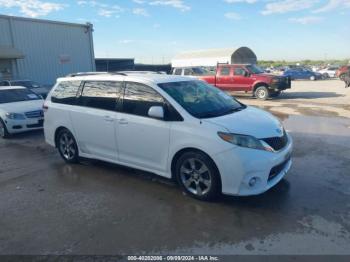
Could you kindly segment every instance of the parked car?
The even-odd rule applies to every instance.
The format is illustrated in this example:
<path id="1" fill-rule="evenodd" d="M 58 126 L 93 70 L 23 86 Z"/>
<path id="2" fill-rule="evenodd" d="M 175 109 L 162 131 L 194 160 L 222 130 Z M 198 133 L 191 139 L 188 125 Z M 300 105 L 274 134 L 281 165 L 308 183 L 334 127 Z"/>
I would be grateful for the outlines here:
<path id="1" fill-rule="evenodd" d="M 226 91 L 239 91 L 252 92 L 255 97 L 259 99 L 265 100 L 271 97 L 276 97 L 280 95 L 281 91 L 291 88 L 291 84 L 290 80 L 286 77 L 279 76 L 270 74 L 267 74 L 257 66 L 248 64 L 219 64 L 216 71 L 216 75 L 206 75 L 198 76 L 198 78 L 203 80 L 212 85 Z"/>
<path id="2" fill-rule="evenodd" d="M 312 81 L 319 80 L 323 78 L 322 74 L 318 73 L 319 72 L 314 72 L 311 70 L 310 70 L 303 68 L 293 68 L 295 69 L 290 69 L 284 72 L 283 76 L 288 77 L 292 80 L 310 80 Z"/>
<path id="3" fill-rule="evenodd" d="M 58 79 L 57 83 L 46 99 L 44 106 L 45 115 L 44 132 L 47 143 L 57 148 L 62 158 L 69 163 L 79 162 L 79 157 L 90 158 L 119 164 L 151 172 L 164 177 L 176 179 L 186 193 L 200 200 L 210 200 L 220 193 L 232 195 L 256 195 L 266 191 L 278 183 L 286 174 L 291 166 L 292 139 L 275 117 L 262 110 L 244 105 L 224 92 L 202 81 L 186 77 L 152 74 L 119 73 L 115 74 L 76 76 Z"/>
<path id="4" fill-rule="evenodd" d="M 332 78 L 336 77 L 336 73 L 339 67 L 329 67 L 322 69 L 317 72 L 319 73 L 325 78 Z"/>
<path id="5" fill-rule="evenodd" d="M 211 74 L 213 73 L 209 73 L 211 72 L 201 67 L 179 67 L 177 68 L 173 68 L 172 73 L 173 75 L 186 76 L 198 76 Z"/>
<path id="6" fill-rule="evenodd" d="M 0 86 L 21 86 L 25 87 L 29 89 L 35 93 L 43 97 L 43 98 L 47 98 L 46 97 L 51 88 L 43 86 L 36 82 L 29 80 L 0 80 Z"/>
<path id="7" fill-rule="evenodd" d="M 39 129 L 43 129 L 43 122 L 44 116 L 42 108 L 44 100 L 41 97 L 30 90 L 24 87 L 19 87 L 13 86 L 11 87 L 0 87 L 0 137 L 6 138 L 12 134 L 17 133 L 33 130 Z"/>
<path id="8" fill-rule="evenodd" d="M 338 69 L 336 73 L 336 77 L 339 77 L 343 82 L 345 78 L 345 77 L 350 70 L 350 65 L 346 66 L 343 66 Z"/>

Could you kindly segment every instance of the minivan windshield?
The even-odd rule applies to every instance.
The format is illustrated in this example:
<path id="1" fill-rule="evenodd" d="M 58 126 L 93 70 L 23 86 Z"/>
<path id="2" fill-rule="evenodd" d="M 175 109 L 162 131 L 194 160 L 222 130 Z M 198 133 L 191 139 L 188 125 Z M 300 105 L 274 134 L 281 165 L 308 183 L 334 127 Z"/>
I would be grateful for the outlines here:
<path id="1" fill-rule="evenodd" d="M 247 107 L 224 92 L 204 82 L 197 80 L 187 81 L 174 82 L 158 84 L 158 86 L 164 90 L 168 94 L 189 113 L 196 118 L 213 118 L 242 110 Z"/>
<path id="2" fill-rule="evenodd" d="M 41 97 L 29 90 L 24 88 L 22 89 L 0 89 L 0 104 L 17 102 L 35 100 L 39 100 L 42 98 Z"/>

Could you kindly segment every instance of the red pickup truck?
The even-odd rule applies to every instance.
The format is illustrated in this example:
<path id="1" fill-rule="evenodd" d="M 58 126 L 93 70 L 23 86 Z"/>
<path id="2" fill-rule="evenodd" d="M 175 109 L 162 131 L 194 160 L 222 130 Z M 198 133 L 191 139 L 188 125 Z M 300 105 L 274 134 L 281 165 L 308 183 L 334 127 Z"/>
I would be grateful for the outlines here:
<path id="1" fill-rule="evenodd" d="M 283 90 L 291 88 L 291 80 L 287 77 L 267 74 L 258 67 L 250 64 L 218 64 L 216 74 L 211 75 L 195 74 L 195 71 L 191 68 L 184 68 L 184 75 L 196 76 L 196 77 L 205 81 L 223 90 L 230 91 L 239 91 L 252 92 L 256 98 L 264 100 L 268 99 L 270 97 L 277 97 Z M 192 69 L 193 73 L 186 74 L 186 69 L 189 73 Z M 179 74 L 174 70 L 173 74 Z M 201 72 L 206 71 L 200 70 Z"/>

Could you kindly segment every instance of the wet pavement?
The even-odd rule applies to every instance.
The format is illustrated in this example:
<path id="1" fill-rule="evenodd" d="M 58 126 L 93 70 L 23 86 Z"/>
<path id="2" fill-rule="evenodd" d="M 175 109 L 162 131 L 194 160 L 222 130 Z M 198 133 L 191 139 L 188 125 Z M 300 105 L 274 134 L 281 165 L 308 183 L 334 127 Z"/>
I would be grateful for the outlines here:
<path id="1" fill-rule="evenodd" d="M 297 104 L 289 98 L 272 101 L 261 102 L 241 96 L 241 101 L 269 110 L 282 120 L 294 139 L 294 164 L 287 178 L 263 195 L 251 197 L 222 197 L 213 203 L 200 202 L 185 195 L 171 182 L 148 173 L 97 161 L 85 161 L 80 165 L 65 165 L 54 149 L 45 144 L 41 131 L 15 136 L 8 140 L 0 140 L 0 254 L 150 254 L 290 254 L 350 254 L 350 118 L 312 109 L 315 103 L 319 105 L 327 102 L 308 98 L 310 102 Z M 327 103 L 333 113 L 338 108 L 341 112 L 350 110 L 341 106 Z M 308 111 L 298 110 L 297 106 L 308 107 Z M 278 107 L 274 102 L 284 104 Z"/>

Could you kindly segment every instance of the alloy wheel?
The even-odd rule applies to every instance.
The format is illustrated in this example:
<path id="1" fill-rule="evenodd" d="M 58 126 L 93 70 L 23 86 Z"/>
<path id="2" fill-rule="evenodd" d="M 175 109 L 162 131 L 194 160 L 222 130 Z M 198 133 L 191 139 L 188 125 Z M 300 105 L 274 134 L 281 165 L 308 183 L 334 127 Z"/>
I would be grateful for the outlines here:
<path id="1" fill-rule="evenodd" d="M 183 184 L 187 190 L 195 195 L 200 196 L 207 194 L 210 190 L 212 185 L 212 176 L 210 171 L 206 164 L 200 160 L 195 158 L 189 158 L 181 164 L 180 173 L 180 177 Z"/>
<path id="2" fill-rule="evenodd" d="M 75 158 L 77 151 L 76 153 L 76 148 L 74 139 L 73 138 L 68 132 L 65 132 L 60 136 L 59 141 L 59 147 L 63 157 L 67 160 L 72 160 Z"/>

